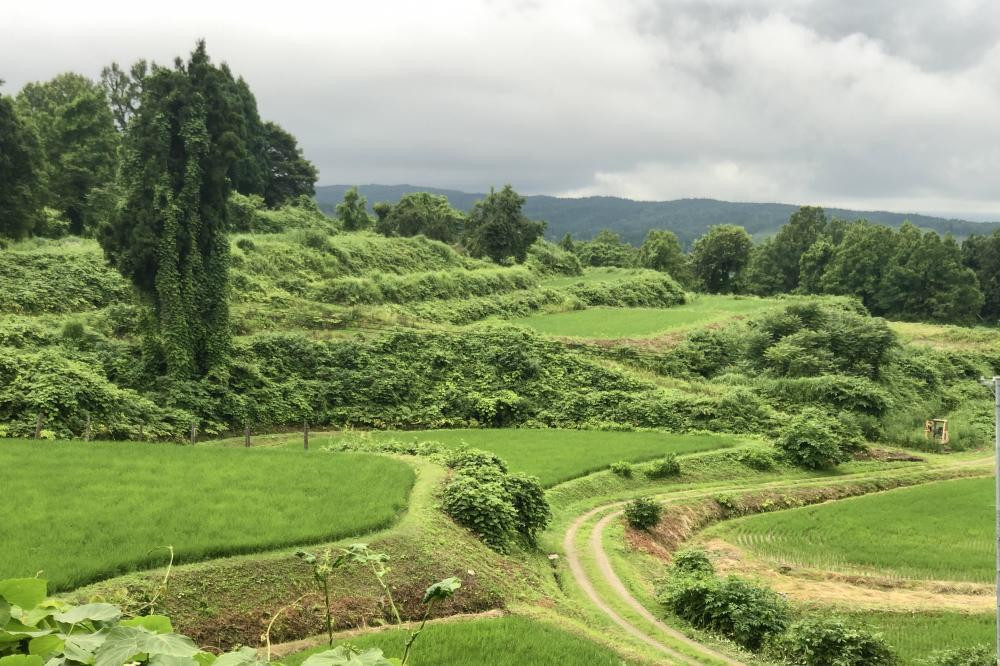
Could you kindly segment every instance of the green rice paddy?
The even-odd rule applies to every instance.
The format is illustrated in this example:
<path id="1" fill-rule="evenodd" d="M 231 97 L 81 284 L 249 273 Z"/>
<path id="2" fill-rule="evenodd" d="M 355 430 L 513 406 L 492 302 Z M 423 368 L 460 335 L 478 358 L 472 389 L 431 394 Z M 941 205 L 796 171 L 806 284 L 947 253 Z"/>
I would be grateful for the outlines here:
<path id="1" fill-rule="evenodd" d="M 410 467 L 401 461 L 372 455 L 270 450 L 241 450 L 145 443 L 101 443 L 0 440 L 0 468 L 3 472 L 4 515 L 0 522 L 0 578 L 33 576 L 40 571 L 52 591 L 64 590 L 132 570 L 165 564 L 169 558 L 164 546 L 174 546 L 177 561 L 189 561 L 359 535 L 391 524 L 406 505 L 415 475 Z"/>
<path id="2" fill-rule="evenodd" d="M 771 561 L 830 570 L 878 574 L 909 578 L 991 583 L 994 579 L 994 479 L 975 478 L 933 483 L 819 505 L 749 517 L 720 524 L 709 531 Z"/>

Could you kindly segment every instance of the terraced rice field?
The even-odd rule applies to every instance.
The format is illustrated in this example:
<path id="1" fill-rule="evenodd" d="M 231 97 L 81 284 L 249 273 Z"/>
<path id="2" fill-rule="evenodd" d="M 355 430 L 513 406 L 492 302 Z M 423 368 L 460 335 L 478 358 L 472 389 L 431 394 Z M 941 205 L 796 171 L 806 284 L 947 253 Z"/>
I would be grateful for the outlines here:
<path id="1" fill-rule="evenodd" d="M 882 633 L 887 641 L 897 652 L 904 664 L 915 664 L 936 650 L 952 649 L 982 644 L 992 645 L 995 639 L 995 618 L 992 614 L 938 613 L 889 613 L 867 612 L 854 614 L 850 616 L 860 624 Z"/>
<path id="2" fill-rule="evenodd" d="M 535 315 L 515 320 L 519 324 L 529 327 L 540 333 L 554 336 L 597 339 L 648 338 L 675 332 L 683 332 L 697 327 L 755 314 L 774 307 L 777 301 L 763 298 L 710 295 L 697 295 L 692 302 L 666 309 L 652 308 L 613 308 L 597 307 L 580 310 Z"/>
<path id="3" fill-rule="evenodd" d="M 908 578 L 991 583 L 994 579 L 994 479 L 976 478 L 934 483 L 820 505 L 754 516 L 721 524 L 707 531 L 770 561 L 837 571 L 871 573 Z"/>
<path id="4" fill-rule="evenodd" d="M 55 592 L 139 568 L 161 565 L 169 561 L 165 546 L 174 546 L 177 561 L 190 561 L 363 534 L 390 524 L 406 505 L 415 475 L 404 462 L 380 456 L 272 450 L 237 450 L 144 443 L 100 443 L 0 440 L 0 467 L 7 507 L 0 525 L 0 578 L 33 576 L 39 571 Z"/>
<path id="5" fill-rule="evenodd" d="M 448 430 L 398 431 L 377 431 L 366 435 L 378 439 L 395 439 L 403 441 L 435 441 L 451 447 L 467 446 L 494 452 L 507 462 L 511 470 L 537 476 L 546 487 L 600 470 L 619 460 L 636 462 L 658 458 L 669 452 L 682 455 L 736 446 L 745 441 L 737 436 L 718 434 L 693 435 L 646 431 L 622 432 L 551 429 L 453 429 Z M 358 437 L 354 434 L 315 437 L 312 441 L 318 446 L 331 443 L 344 436 Z M 286 446 L 301 447 L 300 436 Z"/>

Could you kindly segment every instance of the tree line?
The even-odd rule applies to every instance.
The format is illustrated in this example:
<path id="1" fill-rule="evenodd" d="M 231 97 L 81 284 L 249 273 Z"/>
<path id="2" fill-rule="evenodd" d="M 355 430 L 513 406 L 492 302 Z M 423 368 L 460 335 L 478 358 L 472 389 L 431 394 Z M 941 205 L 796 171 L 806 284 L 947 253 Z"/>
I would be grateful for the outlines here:
<path id="1" fill-rule="evenodd" d="M 651 230 L 639 248 L 622 241 L 618 235 L 605 229 L 589 241 L 577 241 L 567 234 L 559 243 L 588 266 L 643 267 L 668 272 L 687 288 L 708 292 L 769 296 L 788 293 L 849 295 L 859 298 L 872 314 L 903 320 L 961 324 L 1000 325 L 1000 230 L 988 235 L 971 235 L 960 244 L 951 236 L 922 230 L 908 222 L 898 229 L 861 219 L 851 222 L 827 216 L 822 208 L 806 206 L 796 211 L 774 237 L 756 243 L 743 226 L 718 225 L 696 240 L 688 253 L 670 230 Z"/>

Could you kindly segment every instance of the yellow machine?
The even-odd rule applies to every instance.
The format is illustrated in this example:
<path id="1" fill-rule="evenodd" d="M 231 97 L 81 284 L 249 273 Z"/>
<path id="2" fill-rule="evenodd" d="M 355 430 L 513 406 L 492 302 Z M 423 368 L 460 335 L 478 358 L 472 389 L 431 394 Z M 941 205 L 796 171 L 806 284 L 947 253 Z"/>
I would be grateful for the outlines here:
<path id="1" fill-rule="evenodd" d="M 925 422 L 925 438 L 946 446 L 949 442 L 948 423 L 947 419 L 930 419 Z"/>

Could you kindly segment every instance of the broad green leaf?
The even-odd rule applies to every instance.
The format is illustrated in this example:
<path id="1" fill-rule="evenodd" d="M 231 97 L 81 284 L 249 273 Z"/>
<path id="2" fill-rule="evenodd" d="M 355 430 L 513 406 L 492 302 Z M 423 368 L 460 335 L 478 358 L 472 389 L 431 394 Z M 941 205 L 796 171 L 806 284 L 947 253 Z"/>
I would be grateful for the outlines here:
<path id="1" fill-rule="evenodd" d="M 121 613 L 118 607 L 111 604 L 103 603 L 92 603 L 73 607 L 66 611 L 54 615 L 53 618 L 59 622 L 70 624 L 77 624 L 85 621 L 108 622 L 112 622 L 120 618 Z"/>
<path id="2" fill-rule="evenodd" d="M 461 586 L 461 580 L 455 577 L 450 577 L 434 584 L 427 588 L 422 600 L 425 604 L 432 600 L 443 599 L 451 597 Z"/>
<path id="3" fill-rule="evenodd" d="M 120 622 L 118 626 L 138 627 L 142 627 L 153 633 L 161 634 L 173 632 L 172 625 L 168 617 L 160 615 L 150 615 L 146 616 L 139 616 Z"/>
<path id="4" fill-rule="evenodd" d="M 94 633 L 87 634 L 85 633 L 75 634 L 65 637 L 64 654 L 70 660 L 82 663 L 93 663 L 95 654 L 104 642 L 109 632 L 106 628 Z"/>
<path id="5" fill-rule="evenodd" d="M 12 655 L 0 658 L 0 666 L 43 666 L 43 662 L 42 658 L 36 655 Z"/>
<path id="6" fill-rule="evenodd" d="M 209 652 L 199 652 L 192 658 L 197 662 L 199 666 L 213 666 L 217 658 L 216 655 Z"/>
<path id="7" fill-rule="evenodd" d="M 118 666 L 131 660 L 135 655 L 148 654 L 151 660 L 155 656 L 186 658 L 191 658 L 201 650 L 188 638 L 177 634 L 155 634 L 142 627 L 117 626 L 111 629 L 96 655 L 95 666 Z"/>
<path id="8" fill-rule="evenodd" d="M 11 617 L 10 612 L 11 608 L 9 603 L 4 599 L 0 597 L 0 628 L 7 624 Z"/>
<path id="9" fill-rule="evenodd" d="M 47 594 L 47 586 L 45 580 L 34 578 L 22 578 L 0 580 L 0 596 L 6 599 L 10 604 L 18 606 L 24 610 L 29 610 L 39 605 L 45 598 Z"/>
<path id="10" fill-rule="evenodd" d="M 333 649 L 312 655 L 303 662 L 302 666 L 393 666 L 392 662 L 385 658 L 381 649 L 375 648 L 368 649 L 363 652 L 352 652 L 341 645 Z"/>
<path id="11" fill-rule="evenodd" d="M 34 638 L 29 641 L 28 650 L 30 654 L 44 657 L 50 654 L 63 652 L 64 640 L 58 636 L 54 635 L 45 636 Z"/>
<path id="12" fill-rule="evenodd" d="M 95 653 L 95 666 L 120 666 L 128 662 L 133 661 L 132 657 L 144 652 L 142 645 L 149 633 L 141 628 L 116 626 L 109 631 L 103 643 Z"/>
<path id="13" fill-rule="evenodd" d="M 239 650 L 222 654 L 218 656 L 213 665 L 214 666 L 251 666 L 259 663 L 257 651 L 249 647 L 244 647 Z"/>
<path id="14" fill-rule="evenodd" d="M 47 628 L 39 628 L 26 625 L 12 618 L 0 631 L 2 633 L 21 638 L 29 638 L 47 635 L 52 633 L 56 630 Z"/>

